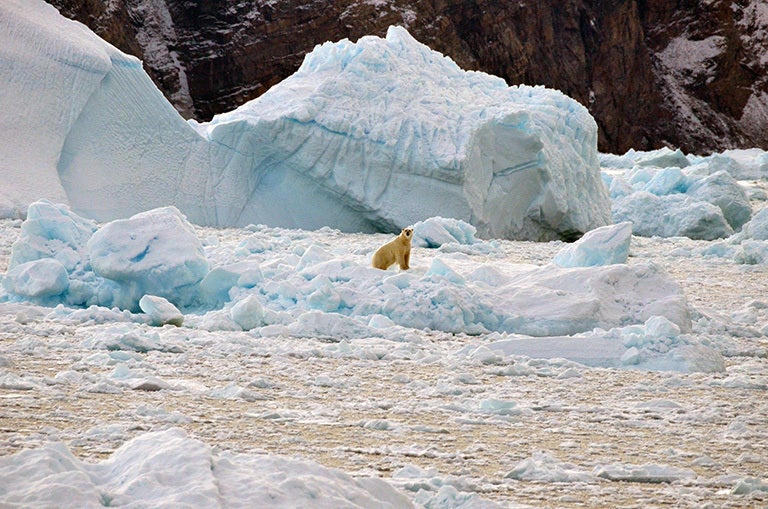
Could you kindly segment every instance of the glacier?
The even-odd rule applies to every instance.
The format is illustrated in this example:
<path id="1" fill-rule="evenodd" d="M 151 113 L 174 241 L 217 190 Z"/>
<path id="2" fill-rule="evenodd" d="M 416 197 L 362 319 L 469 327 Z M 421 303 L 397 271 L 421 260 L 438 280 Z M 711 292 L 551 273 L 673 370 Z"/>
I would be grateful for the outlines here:
<path id="1" fill-rule="evenodd" d="M 69 205 L 77 214 L 102 222 L 165 206 L 174 205 L 195 225 L 242 226 L 253 224 L 310 229 L 328 226 L 345 231 L 394 231 L 434 216 L 457 218 L 475 226 L 480 237 L 540 240 L 571 239 L 610 222 L 610 199 L 600 179 L 595 122 L 585 107 L 560 92 L 542 87 L 508 86 L 501 78 L 460 69 L 452 60 L 419 43 L 403 27 L 391 27 L 385 38 L 366 36 L 354 43 L 347 40 L 320 45 L 307 55 L 299 71 L 260 97 L 207 123 L 185 122 L 154 86 L 137 59 L 110 46 L 80 24 L 65 19 L 41 0 L 9 0 L 0 7 L 0 41 L 2 60 L 0 106 L 4 112 L 3 138 L 0 142 L 0 171 L 21 184 L 3 191 L 0 206 L 21 216 L 29 203 L 42 198 Z"/>

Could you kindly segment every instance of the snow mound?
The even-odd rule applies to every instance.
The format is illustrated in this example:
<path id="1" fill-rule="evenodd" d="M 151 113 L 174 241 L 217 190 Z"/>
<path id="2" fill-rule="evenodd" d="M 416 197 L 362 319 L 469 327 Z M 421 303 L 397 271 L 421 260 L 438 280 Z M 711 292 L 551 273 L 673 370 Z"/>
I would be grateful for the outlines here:
<path id="1" fill-rule="evenodd" d="M 242 455 L 215 451 L 205 444 L 190 437 L 181 428 L 172 428 L 165 431 L 146 433 L 127 442 L 107 458 L 96 463 L 86 463 L 76 458 L 63 443 L 49 443 L 38 449 L 26 450 L 13 455 L 0 457 L 0 476 L 3 480 L 3 501 L 15 507 L 57 507 L 65 500 L 69 507 L 138 506 L 148 508 L 181 507 L 214 507 L 231 508 L 264 507 L 324 507 L 367 508 L 376 507 L 407 508 L 414 507 L 406 497 L 382 480 L 374 478 L 355 479 L 342 472 L 307 460 L 287 458 L 273 455 Z"/>
<path id="2" fill-rule="evenodd" d="M 557 91 L 539 87 L 508 87 L 500 78 L 460 69 L 454 62 L 414 40 L 403 27 L 390 27 L 386 38 L 372 37 L 323 44 L 307 55 L 301 69 L 261 97 L 206 124 L 184 121 L 154 86 L 136 58 L 123 54 L 77 23 L 69 22 L 40 0 L 12 0 L 0 6 L 2 58 L 15 72 L 0 73 L 0 108 L 15 124 L 6 128 L 0 144 L 0 169 L 19 184 L 4 190 L 0 202 L 9 215 L 40 197 L 67 203 L 78 213 L 103 222 L 164 206 L 175 206 L 195 224 L 222 226 L 257 224 L 314 229 L 327 225 L 346 231 L 392 231 L 435 216 L 457 218 L 473 225 L 481 237 L 545 240 L 574 237 L 610 222 L 610 204 L 599 175 L 595 122 L 583 106 Z"/>

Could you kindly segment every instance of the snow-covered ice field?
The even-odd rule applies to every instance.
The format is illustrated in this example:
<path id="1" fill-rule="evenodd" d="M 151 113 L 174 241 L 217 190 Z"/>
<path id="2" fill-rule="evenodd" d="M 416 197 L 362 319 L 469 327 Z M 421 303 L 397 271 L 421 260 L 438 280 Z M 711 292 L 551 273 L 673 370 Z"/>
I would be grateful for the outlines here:
<path id="1" fill-rule="evenodd" d="M 228 330 L 205 330 L 199 318 L 185 317 L 191 326 L 151 327 L 132 314 L 103 308 L 79 309 L 42 307 L 24 302 L 0 302 L 0 499 L 6 507 L 55 506 L 62 498 L 96 506 L 132 502 L 143 507 L 220 505 L 224 507 L 295 506 L 301 502 L 316 507 L 409 507 L 572 507 L 761 507 L 768 503 L 768 420 L 766 348 L 768 266 L 736 264 L 732 259 L 701 255 L 714 243 L 683 238 L 632 238 L 628 265 L 655 262 L 682 286 L 692 312 L 693 334 L 724 355 L 725 372 L 693 372 L 591 367 L 558 357 L 531 358 L 480 348 L 517 336 L 494 333 L 471 335 L 397 327 L 379 337 L 319 338 Z M 286 248 L 298 253 L 314 246 L 364 266 L 371 251 L 391 236 L 379 234 L 343 234 L 326 228 L 315 232 L 256 227 L 248 229 L 195 228 L 213 265 L 229 260 L 257 235 L 268 248 L 259 254 L 263 268 L 284 258 Z M 495 240 L 491 253 L 413 248 L 410 271 L 423 277 L 437 256 L 457 268 L 480 264 L 528 264 L 545 267 L 565 244 Z M 20 235 L 20 220 L 0 222 L 0 271 L 7 270 L 11 245 Z M 387 485 L 375 487 L 350 483 L 378 477 Z M 26 448 L 42 455 L 35 461 L 23 456 Z M 347 501 L 327 497 L 340 492 Z"/>

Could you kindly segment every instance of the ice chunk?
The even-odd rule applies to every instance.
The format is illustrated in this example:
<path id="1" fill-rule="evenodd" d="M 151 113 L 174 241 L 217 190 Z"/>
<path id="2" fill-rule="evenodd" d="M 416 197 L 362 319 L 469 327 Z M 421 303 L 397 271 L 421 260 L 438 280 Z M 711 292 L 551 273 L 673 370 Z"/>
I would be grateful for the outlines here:
<path id="1" fill-rule="evenodd" d="M 479 412 L 497 415 L 504 415 L 502 416 L 517 415 L 523 413 L 523 411 L 516 402 L 508 400 L 490 399 L 485 399 L 479 402 Z"/>
<path id="2" fill-rule="evenodd" d="M 200 282 L 208 270 L 208 263 L 201 243 L 192 227 L 175 207 L 165 207 L 138 214 L 128 219 L 114 221 L 106 224 L 93 235 L 87 245 L 91 264 L 96 275 L 118 282 L 133 290 L 136 300 L 146 294 L 156 295 L 184 305 L 189 297 L 184 291 L 186 287 Z"/>
<path id="3" fill-rule="evenodd" d="M 425 277 L 432 277 L 437 276 L 440 278 L 444 278 L 456 285 L 464 285 L 464 278 L 452 269 L 440 258 L 434 258 L 427 273 L 426 271 Z"/>
<path id="4" fill-rule="evenodd" d="M 594 472 L 596 476 L 613 481 L 617 481 L 647 483 L 668 483 L 685 480 L 691 480 L 696 478 L 696 473 L 689 469 L 656 464 L 634 465 L 616 463 L 608 465 L 600 466 L 595 467 Z"/>
<path id="5" fill-rule="evenodd" d="M 732 175 L 745 166 L 753 167 L 762 151 L 745 151 L 734 157 L 718 154 L 706 157 L 694 156 L 685 156 L 678 151 L 673 152 L 668 149 L 652 152 L 629 152 L 623 156 L 601 156 L 603 163 L 607 165 L 603 171 L 609 181 L 614 221 L 632 221 L 635 235 L 650 236 L 686 236 L 696 239 L 710 240 L 725 237 L 738 230 L 748 221 L 752 213 L 748 194 Z M 623 176 L 616 174 L 617 168 L 625 168 Z M 658 199 L 651 198 L 648 194 L 656 195 Z M 720 209 L 719 214 L 710 204 Z"/>
<path id="6" fill-rule="evenodd" d="M 644 189 L 649 192 L 658 195 L 665 195 L 677 192 L 684 193 L 687 191 L 689 185 L 687 176 L 677 167 L 665 168 L 657 172 L 646 184 Z"/>
<path id="7" fill-rule="evenodd" d="M 116 324 L 100 330 L 92 336 L 83 341 L 83 346 L 95 349 L 104 349 L 112 351 L 133 351 L 138 352 L 159 351 L 180 353 L 185 350 L 177 339 L 161 336 L 156 328 L 148 330 L 138 327 L 134 324 Z M 123 373 L 117 370 L 113 376 L 124 378 L 133 377 L 133 373 Z"/>
<path id="8" fill-rule="evenodd" d="M 342 507 L 353 509 L 380 507 L 403 509 L 414 507 L 411 502 L 385 481 L 375 478 L 354 479 L 340 471 L 304 459 L 262 454 L 237 454 L 219 451 L 198 440 L 190 438 L 180 427 L 162 431 L 142 434 L 127 441 L 107 458 L 93 463 L 83 463 L 62 443 L 52 443 L 40 448 L 0 457 L 0 476 L 4 481 L 4 498 L 26 506 L 59 507 L 63 499 L 72 507 L 98 507 L 108 505 L 152 507 Z"/>
<path id="9" fill-rule="evenodd" d="M 475 334 L 494 331 L 544 336 L 579 333 L 597 327 L 614 327 L 623 323 L 640 323 L 655 315 L 664 315 L 683 330 L 690 330 L 690 319 L 682 290 L 656 266 L 641 264 L 567 268 L 496 264 L 487 259 L 482 264 L 471 263 L 466 255 L 436 257 L 422 274 L 412 271 L 384 277 L 361 260 L 319 247 L 283 246 L 254 260 L 249 252 L 240 253 L 245 259 L 222 265 L 206 274 L 207 262 L 195 233 L 176 209 L 164 208 L 105 224 L 84 247 L 92 262 L 69 274 L 69 288 L 59 297 L 51 297 L 51 304 L 114 306 L 130 310 L 138 309 L 139 298 L 149 294 L 163 297 L 185 312 L 184 322 L 189 326 L 210 329 L 237 330 L 261 328 L 259 334 L 290 333 L 298 336 L 365 337 L 392 325 Z M 196 319 L 190 310 L 211 311 Z M 262 316 L 255 301 L 243 301 L 252 296 L 264 307 Z M 235 301 L 228 308 L 215 310 L 231 299 Z M 272 259 L 261 263 L 265 256 Z"/>
<path id="10" fill-rule="evenodd" d="M 10 293 L 29 298 L 44 298 L 62 294 L 68 289 L 69 283 L 67 271 L 61 263 L 51 257 L 19 264 L 10 269 L 2 282 L 5 289 Z"/>
<path id="11" fill-rule="evenodd" d="M 688 345 L 681 345 L 671 349 L 668 355 L 655 362 L 651 362 L 647 363 L 648 369 L 655 369 L 659 370 L 672 369 L 679 371 L 686 372 L 723 373 L 726 371 L 725 360 L 720 352 L 710 347 L 699 344 L 690 344 Z"/>
<path id="12" fill-rule="evenodd" d="M 333 258 L 332 254 L 321 247 L 313 244 L 304 252 L 297 266 L 297 270 L 301 270 L 330 260 Z"/>
<path id="13" fill-rule="evenodd" d="M 502 314 L 503 322 L 496 329 L 537 336 L 554 336 L 571 334 L 627 319 L 635 323 L 642 322 L 655 315 L 665 316 L 687 333 L 691 328 L 690 317 L 682 289 L 659 267 L 654 264 L 617 265 L 564 269 L 552 265 L 536 269 L 512 279 L 509 284 L 500 287 L 494 292 L 493 309 L 508 309 Z M 626 299 L 630 297 L 634 304 L 629 304 Z"/>
<path id="14" fill-rule="evenodd" d="M 535 451 L 532 456 L 520 462 L 509 472 L 504 477 L 508 478 L 527 481 L 541 481 L 554 483 L 563 482 L 584 482 L 588 483 L 597 481 L 595 475 L 575 465 L 559 461 L 552 453 L 545 451 Z"/>
<path id="15" fill-rule="evenodd" d="M 216 267 L 209 271 L 200 283 L 200 297 L 203 302 L 211 306 L 219 306 L 230 300 L 230 290 L 234 287 L 238 286 L 247 288 L 253 286 L 264 278 L 258 263 L 246 261 L 243 261 Z"/>
<path id="16" fill-rule="evenodd" d="M 606 153 L 600 153 L 599 158 L 601 167 L 619 169 L 629 169 L 635 166 L 635 161 L 639 154 L 633 149 L 629 149 L 625 154 L 621 155 Z"/>
<path id="17" fill-rule="evenodd" d="M 152 324 L 159 326 L 169 324 L 179 326 L 183 324 L 184 317 L 177 307 L 172 304 L 166 299 L 161 297 L 150 295 L 144 295 L 139 301 L 139 306 L 142 311 L 148 315 Z"/>
<path id="18" fill-rule="evenodd" d="M 640 191 L 616 199 L 613 203 L 613 217 L 616 222 L 627 221 L 633 223 L 633 233 L 642 236 L 659 236 L 663 237 L 686 236 L 693 239 L 710 240 L 731 236 L 733 230 L 726 220 L 720 208 L 709 203 L 692 199 L 683 194 L 675 194 L 663 196 L 657 196 L 645 191 Z"/>
<path id="19" fill-rule="evenodd" d="M 620 360 L 623 365 L 635 365 L 639 363 L 641 359 L 641 354 L 640 350 L 636 347 L 629 347 L 624 353 L 621 357 Z"/>
<path id="20" fill-rule="evenodd" d="M 503 509 L 504 505 L 488 500 L 484 499 L 479 495 L 471 491 L 461 491 L 449 483 L 454 478 L 444 479 L 438 477 L 425 480 L 427 489 L 418 489 L 421 484 L 417 482 L 414 488 L 419 490 L 414 499 L 417 507 L 432 508 L 441 508 L 445 509 L 449 508 L 480 509 Z"/>
<path id="21" fill-rule="evenodd" d="M 249 295 L 244 298 L 232 306 L 230 313 L 232 320 L 242 327 L 243 330 L 250 330 L 255 328 L 264 324 L 264 319 L 265 315 L 264 310 L 258 298 L 253 295 Z"/>
<path id="22" fill-rule="evenodd" d="M 732 256 L 736 262 L 746 264 L 759 264 L 768 263 L 768 208 L 765 208 L 753 216 L 751 220 L 744 225 L 741 231 L 735 234 L 727 241 L 728 245 L 723 246 L 721 256 Z"/>
<path id="23" fill-rule="evenodd" d="M 476 241 L 475 236 L 477 229 L 470 224 L 464 221 L 456 219 L 437 217 L 433 217 L 423 221 L 419 221 L 413 225 L 413 236 L 412 245 L 417 247 L 436 248 L 448 243 L 469 244 L 474 244 Z"/>
<path id="24" fill-rule="evenodd" d="M 739 480 L 735 484 L 731 492 L 736 495 L 747 495 L 754 492 L 768 492 L 768 483 L 759 478 L 753 477 L 746 477 Z"/>
<path id="25" fill-rule="evenodd" d="M 749 239 L 745 239 L 739 246 L 741 249 L 736 251 L 734 255 L 734 260 L 738 263 L 754 265 L 757 264 L 764 264 L 768 263 L 768 241 L 757 241 Z"/>
<path id="26" fill-rule="evenodd" d="M 626 179 L 621 176 L 615 176 L 610 183 L 609 190 L 611 198 L 614 199 L 631 194 L 632 194 L 635 190 Z"/>
<path id="27" fill-rule="evenodd" d="M 754 216 L 749 222 L 745 224 L 741 231 L 733 236 L 737 240 L 747 239 L 762 240 L 768 240 L 768 207 L 755 214 Z"/>
<path id="28" fill-rule="evenodd" d="M 663 316 L 653 316 L 646 321 L 645 326 L 645 331 L 646 335 L 659 339 L 676 338 L 680 333 L 680 328 Z"/>
<path id="29" fill-rule="evenodd" d="M 600 227 L 589 232 L 576 242 L 567 246 L 557 253 L 553 260 L 554 263 L 562 267 L 583 267 L 601 265 L 607 265 L 626 262 L 628 256 L 632 231 L 632 223 L 624 222 L 616 225 Z"/>
<path id="30" fill-rule="evenodd" d="M 44 258 L 53 258 L 59 261 L 68 271 L 72 271 L 83 262 L 85 246 L 93 233 L 97 229 L 95 223 L 85 219 L 70 211 L 68 207 L 62 204 L 55 204 L 45 200 L 40 200 L 29 205 L 26 219 L 22 224 L 20 238 L 12 245 L 11 258 L 9 264 L 10 268 L 27 262 Z"/>
<path id="31" fill-rule="evenodd" d="M 688 158 L 679 149 L 673 150 L 665 147 L 661 149 L 641 154 L 635 161 L 635 164 L 639 166 L 651 166 L 663 168 L 671 167 L 684 168 L 690 165 Z"/>
<path id="32" fill-rule="evenodd" d="M 545 341 L 532 338 L 526 338 L 495 341 L 482 348 L 497 355 L 523 355 L 534 358 L 565 358 L 588 366 L 684 372 L 725 372 L 725 364 L 722 354 L 713 348 L 699 344 L 692 338 L 681 333 L 680 326 L 663 316 L 651 316 L 645 323 L 616 328 L 606 331 L 598 329 L 567 337 L 547 337 Z"/>
<path id="33" fill-rule="evenodd" d="M 751 217 L 752 209 L 745 191 L 731 175 L 723 171 L 719 171 L 711 175 L 693 182 L 688 190 L 687 195 L 694 199 L 714 204 L 720 207 L 726 220 L 734 230 L 739 230 Z"/>
<path id="34" fill-rule="evenodd" d="M 755 148 L 745 149 L 727 150 L 723 152 L 703 159 L 708 165 L 712 173 L 722 170 L 727 172 L 737 180 L 756 180 L 768 177 L 768 153 L 761 149 Z"/>
<path id="35" fill-rule="evenodd" d="M 395 325 L 393 321 L 387 317 L 379 314 L 374 314 L 370 319 L 367 326 L 377 329 L 393 327 Z"/>

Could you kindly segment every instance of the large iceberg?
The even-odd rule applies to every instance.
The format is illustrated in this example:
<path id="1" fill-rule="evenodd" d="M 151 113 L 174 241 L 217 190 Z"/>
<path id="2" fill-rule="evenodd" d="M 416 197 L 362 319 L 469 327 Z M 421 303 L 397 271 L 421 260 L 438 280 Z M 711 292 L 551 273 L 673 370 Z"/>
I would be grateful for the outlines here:
<path id="1" fill-rule="evenodd" d="M 584 107 L 559 92 L 539 87 L 508 87 L 503 80 L 482 73 L 462 71 L 453 61 L 415 41 L 404 28 L 390 27 L 385 39 L 364 36 L 356 43 L 345 40 L 316 47 L 296 73 L 259 98 L 198 128 L 215 144 L 230 147 L 254 169 L 240 185 L 268 195 L 288 182 L 308 180 L 352 211 L 352 219 L 364 219 L 377 230 L 392 230 L 434 216 L 461 218 L 476 226 L 481 237 L 544 239 L 575 236 L 610 221 L 608 197 L 600 181 L 594 121 Z M 232 212 L 260 217 L 274 214 L 269 199 L 253 200 Z M 314 201 L 304 206 L 315 207 Z"/>
<path id="2" fill-rule="evenodd" d="M 149 80 L 138 59 L 120 52 L 77 23 L 68 21 L 41 0 L 8 0 L 0 6 L 0 107 L 4 111 L 0 148 L 0 172 L 23 183 L 0 202 L 22 210 L 39 197 L 69 204 L 77 213 L 101 222 L 126 217 L 154 208 L 173 205 L 197 225 L 242 226 L 252 223 L 313 229 L 326 225 L 346 231 L 394 230 L 437 215 L 463 220 L 475 226 L 479 236 L 543 240 L 572 238 L 611 221 L 609 198 L 600 178 L 595 123 L 585 107 L 557 91 L 539 87 L 508 87 L 501 78 L 460 69 L 452 60 L 415 41 L 404 28 L 390 27 L 386 38 L 370 37 L 323 44 L 308 55 L 298 72 L 257 99 L 206 124 L 184 121 Z"/>
<path id="3" fill-rule="evenodd" d="M 0 3 L 0 130 L 0 176 L 14 185 L 0 188 L 0 206 L 23 211 L 33 201 L 44 198 L 69 204 L 85 215 L 98 220 L 123 217 L 164 204 L 183 203 L 190 205 L 201 199 L 207 177 L 208 146 L 178 114 L 151 81 L 137 58 L 124 54 L 98 37 L 83 25 L 64 19 L 54 7 L 39 0 L 9 0 Z"/>

